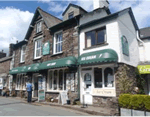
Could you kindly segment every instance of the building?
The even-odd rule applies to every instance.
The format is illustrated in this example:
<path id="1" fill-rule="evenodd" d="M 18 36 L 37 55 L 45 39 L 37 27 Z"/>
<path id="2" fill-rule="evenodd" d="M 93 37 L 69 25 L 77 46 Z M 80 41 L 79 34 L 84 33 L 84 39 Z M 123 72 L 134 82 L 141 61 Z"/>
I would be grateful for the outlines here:
<path id="1" fill-rule="evenodd" d="M 3 52 L 3 49 L 0 53 L 0 58 L 2 58 L 6 57 L 6 53 Z"/>
<path id="2" fill-rule="evenodd" d="M 14 45 L 14 54 L 15 52 L 14 61 L 14 68 L 10 72 L 13 76 L 14 83 L 13 85 L 16 89 L 18 97 L 20 94 L 20 90 L 25 92 L 27 79 L 29 78 L 32 80 L 33 88 L 33 97 L 38 97 L 38 89 L 44 89 L 46 93 L 46 98 L 52 97 L 54 99 L 58 101 L 59 93 L 65 91 L 71 91 L 70 98 L 78 98 L 77 85 L 78 77 L 77 72 L 77 68 L 76 64 L 78 56 L 78 35 L 77 28 L 80 15 L 86 11 L 80 7 L 69 3 L 69 5 L 63 14 L 63 21 L 42 10 L 42 9 L 38 7 L 35 12 L 34 16 L 28 30 L 24 40 Z"/>
<path id="3" fill-rule="evenodd" d="M 78 60 L 80 75 L 80 100 L 82 103 L 95 105 L 100 106 L 104 106 L 117 108 L 117 100 L 119 96 L 121 92 L 120 84 L 121 86 L 120 79 L 123 77 L 127 77 L 133 81 L 136 81 L 135 74 L 135 70 L 139 62 L 139 58 L 138 41 L 136 35 L 138 29 L 131 7 L 118 12 L 111 14 L 108 8 L 109 2 L 107 1 L 95 1 L 94 6 L 94 11 L 87 13 L 80 17 L 80 24 L 79 28 L 80 34 L 80 38 L 79 45 L 80 55 Z M 131 91 L 132 92 L 137 83 L 133 83 Z M 125 67 L 128 67 L 128 71 L 124 70 Z M 120 75 L 124 73 L 124 76 Z"/>
<path id="4" fill-rule="evenodd" d="M 33 97 L 38 97 L 38 92 L 40 89 L 44 89 L 46 97 L 46 99 L 53 98 L 57 102 L 59 98 L 59 94 L 62 92 L 69 92 L 68 97 L 72 103 L 74 99 L 79 98 L 81 103 L 90 104 L 100 106 L 112 107 L 117 108 L 118 106 L 118 97 L 122 91 L 121 86 L 120 79 L 124 77 L 134 82 L 129 88 L 131 92 L 134 92 L 134 88 L 136 85 L 135 70 L 139 62 L 139 52 L 137 35 L 138 27 L 131 8 L 128 8 L 118 12 L 111 14 L 108 7 L 110 2 L 106 1 L 94 1 L 94 10 L 90 12 L 85 11 L 82 7 L 73 4 L 69 4 L 65 11 L 63 13 L 63 21 L 42 10 L 41 8 L 37 8 L 24 40 L 14 45 L 14 67 L 9 73 L 13 75 L 14 84 L 13 85 L 15 88 L 19 97 L 21 91 L 25 91 L 27 79 L 31 79 L 33 86 Z"/>
<path id="5" fill-rule="evenodd" d="M 145 93 L 146 94 L 150 95 L 150 56 L 149 52 L 150 48 L 150 39 L 149 41 L 150 37 L 150 27 L 148 27 L 144 28 L 140 29 L 140 30 L 138 34 L 138 39 L 140 40 L 139 43 L 139 49 L 140 61 L 138 66 L 139 72 L 144 79 L 145 81 L 144 89 Z"/>

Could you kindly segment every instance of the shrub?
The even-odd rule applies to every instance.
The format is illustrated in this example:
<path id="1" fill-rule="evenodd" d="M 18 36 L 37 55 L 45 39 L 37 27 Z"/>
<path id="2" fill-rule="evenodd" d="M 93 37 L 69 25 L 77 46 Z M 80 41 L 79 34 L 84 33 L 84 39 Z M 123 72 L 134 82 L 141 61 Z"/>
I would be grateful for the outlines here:
<path id="1" fill-rule="evenodd" d="M 145 97 L 144 95 L 144 103 L 146 110 L 150 111 L 150 96 L 146 95 Z"/>
<path id="2" fill-rule="evenodd" d="M 127 108 L 131 108 L 130 104 L 130 100 L 131 98 L 130 99 L 131 95 L 129 94 L 121 94 L 119 97 L 119 105 L 122 107 Z"/>
<path id="3" fill-rule="evenodd" d="M 128 94 L 121 94 L 119 97 L 118 102 L 119 100 L 119 105 L 124 108 L 127 108 L 141 110 L 146 110 L 150 111 L 150 96 L 146 95 L 142 95 L 138 94 L 134 95 Z"/>

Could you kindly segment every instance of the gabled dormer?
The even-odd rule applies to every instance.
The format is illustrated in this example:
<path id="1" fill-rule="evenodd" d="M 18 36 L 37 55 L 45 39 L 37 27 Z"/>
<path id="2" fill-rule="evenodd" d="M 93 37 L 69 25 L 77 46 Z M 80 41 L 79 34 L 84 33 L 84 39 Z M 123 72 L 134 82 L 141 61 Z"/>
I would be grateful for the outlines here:
<path id="1" fill-rule="evenodd" d="M 63 13 L 62 16 L 63 14 L 63 21 L 73 18 L 75 16 L 80 15 L 88 12 L 81 7 L 77 5 L 71 4 L 71 2 Z"/>

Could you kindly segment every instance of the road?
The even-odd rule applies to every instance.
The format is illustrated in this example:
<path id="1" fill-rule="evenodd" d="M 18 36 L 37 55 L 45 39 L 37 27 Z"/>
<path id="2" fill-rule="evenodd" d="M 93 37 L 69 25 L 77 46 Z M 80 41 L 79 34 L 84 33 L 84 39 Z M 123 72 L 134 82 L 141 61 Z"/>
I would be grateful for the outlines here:
<path id="1" fill-rule="evenodd" d="M 36 105 L 23 103 L 23 102 L 15 98 L 10 98 L 0 97 L 0 116 L 87 116 L 88 114 L 80 112 L 73 110 L 60 107 L 54 107 L 46 105 Z"/>

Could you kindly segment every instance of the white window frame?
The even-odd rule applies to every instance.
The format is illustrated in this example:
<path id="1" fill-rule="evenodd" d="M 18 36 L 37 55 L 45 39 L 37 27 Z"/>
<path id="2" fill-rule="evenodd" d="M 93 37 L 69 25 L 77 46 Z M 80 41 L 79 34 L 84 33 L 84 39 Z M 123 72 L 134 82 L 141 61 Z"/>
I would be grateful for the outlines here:
<path id="1" fill-rule="evenodd" d="M 26 45 L 23 45 L 21 48 L 21 52 L 20 63 L 21 63 L 25 62 L 25 58 L 26 50 Z M 25 51 L 23 51 L 23 49 L 25 46 Z M 23 54 L 24 56 L 24 61 L 23 58 Z"/>
<path id="2" fill-rule="evenodd" d="M 39 37 L 34 39 L 34 59 L 38 59 L 42 57 L 42 43 L 43 37 L 41 36 Z M 37 42 L 40 41 L 41 41 L 41 47 L 37 49 L 41 50 L 40 51 L 40 56 L 36 56 L 37 48 Z"/>
<path id="3" fill-rule="evenodd" d="M 38 21 L 36 24 L 36 33 L 38 33 L 42 31 L 42 21 Z"/>
<path id="4" fill-rule="evenodd" d="M 53 49 L 53 54 L 57 54 L 62 53 L 62 49 L 60 52 L 56 52 L 56 44 L 60 44 L 60 42 L 63 46 L 63 31 L 62 30 L 57 32 L 54 34 L 53 46 L 54 44 Z M 62 41 L 56 42 L 57 35 L 61 33 L 62 35 Z"/>

